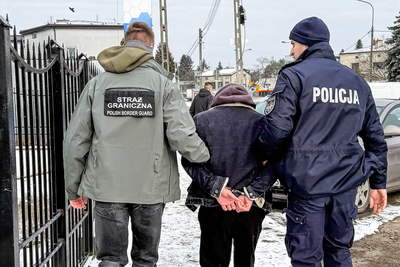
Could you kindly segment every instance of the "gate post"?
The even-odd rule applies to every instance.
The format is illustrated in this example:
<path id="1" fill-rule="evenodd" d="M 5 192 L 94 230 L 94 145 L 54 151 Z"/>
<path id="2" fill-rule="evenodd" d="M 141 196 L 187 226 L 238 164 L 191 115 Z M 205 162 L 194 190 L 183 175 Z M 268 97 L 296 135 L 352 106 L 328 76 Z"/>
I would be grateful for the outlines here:
<path id="1" fill-rule="evenodd" d="M 12 80 L 10 45 L 10 31 L 11 25 L 0 15 L 0 95 L 0 185 L 0 257 L 2 266 L 6 266 L 15 267 L 19 266 L 19 253 L 18 230 L 18 208 L 16 176 L 15 138 L 14 131 L 14 116 Z"/>
<path id="2" fill-rule="evenodd" d="M 51 40 L 48 45 L 51 59 L 58 57 L 58 59 L 52 67 L 51 70 L 51 75 L 49 78 L 51 94 L 50 103 L 51 112 L 53 113 L 51 117 L 52 147 L 53 164 L 52 168 L 54 175 L 54 199 L 56 203 L 56 210 L 63 210 L 63 216 L 57 224 L 57 239 L 64 241 L 64 245 L 60 249 L 58 257 L 58 266 L 66 267 L 70 266 L 69 243 L 68 232 L 69 234 L 69 224 L 68 201 L 66 197 L 64 182 L 63 157 L 63 144 L 64 134 L 66 130 L 65 107 L 66 103 L 65 94 L 64 52 L 64 50 L 58 43 L 53 40 Z"/>

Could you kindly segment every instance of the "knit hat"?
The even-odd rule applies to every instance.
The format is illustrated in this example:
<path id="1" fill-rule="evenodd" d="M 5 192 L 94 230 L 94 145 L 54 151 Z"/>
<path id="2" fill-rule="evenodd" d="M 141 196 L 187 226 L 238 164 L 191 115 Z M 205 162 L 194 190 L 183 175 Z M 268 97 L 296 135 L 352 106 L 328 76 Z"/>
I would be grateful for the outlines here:
<path id="1" fill-rule="evenodd" d="M 323 42 L 329 42 L 330 37 L 330 33 L 328 28 L 324 22 L 320 19 L 316 17 L 309 17 L 297 23 L 294 27 L 290 33 L 289 38 L 290 39 L 302 44 L 309 46 L 311 46 L 316 43 Z"/>
<path id="2" fill-rule="evenodd" d="M 224 104 L 239 103 L 240 103 L 251 106 L 251 107 L 255 107 L 255 104 L 251 97 L 245 88 L 237 84 L 228 84 L 220 89 L 215 96 L 213 102 L 211 106 L 212 107 Z"/>

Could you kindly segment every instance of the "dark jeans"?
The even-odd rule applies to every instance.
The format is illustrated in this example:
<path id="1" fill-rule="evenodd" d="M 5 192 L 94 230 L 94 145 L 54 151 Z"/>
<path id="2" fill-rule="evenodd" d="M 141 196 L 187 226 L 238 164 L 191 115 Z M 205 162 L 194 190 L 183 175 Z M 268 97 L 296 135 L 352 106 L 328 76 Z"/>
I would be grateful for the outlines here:
<path id="1" fill-rule="evenodd" d="M 151 205 L 120 203 L 110 203 L 95 201 L 95 230 L 98 254 L 97 257 L 101 262 L 98 267 L 124 267 L 128 262 L 127 250 L 128 246 L 128 230 L 129 218 L 131 218 L 131 227 L 133 235 L 131 257 L 133 262 L 132 266 L 139 267 L 155 267 L 158 260 L 158 248 L 160 240 L 161 226 L 161 220 L 165 204 L 155 204 Z"/>
<path id="2" fill-rule="evenodd" d="M 241 267 L 250 267 L 254 266 L 256 245 L 262 228 L 262 222 L 265 217 L 265 212 L 261 209 L 253 206 L 249 212 L 238 213 L 235 211 L 223 211 L 221 207 L 207 207 L 201 206 L 199 211 L 198 218 L 201 230 L 200 251 L 200 265 L 204 267 L 228 267 L 230 262 L 232 245 L 232 239 L 234 242 L 234 266 Z"/>
<path id="3" fill-rule="evenodd" d="M 324 262 L 324 266 L 334 267 L 341 266 L 352 267 L 350 249 L 353 243 L 354 233 L 353 221 L 357 215 L 357 206 L 355 205 L 356 189 L 340 194 L 327 197 L 321 197 L 313 199 L 302 199 L 292 194 L 288 195 L 288 208 L 284 209 L 287 219 L 287 232 L 285 240 L 287 250 L 293 266 L 296 267 L 311 266 L 320 267 L 322 259 Z"/>

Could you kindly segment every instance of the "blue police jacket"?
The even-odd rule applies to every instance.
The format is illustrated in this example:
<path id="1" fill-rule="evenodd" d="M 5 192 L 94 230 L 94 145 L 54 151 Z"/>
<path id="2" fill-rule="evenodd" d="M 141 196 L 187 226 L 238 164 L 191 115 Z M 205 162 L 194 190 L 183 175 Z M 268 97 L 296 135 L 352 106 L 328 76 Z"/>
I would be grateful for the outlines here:
<path id="1" fill-rule="evenodd" d="M 279 74 L 276 86 L 271 97 L 268 101 L 265 111 L 267 119 L 267 126 L 261 137 L 271 159 L 277 151 L 285 151 L 281 165 L 281 170 L 286 186 L 291 193 L 306 198 L 338 194 L 357 187 L 370 178 L 370 188 L 375 189 L 386 189 L 387 149 L 382 128 L 371 91 L 366 81 L 352 70 L 337 62 L 329 43 L 322 42 L 313 45 L 304 51 L 296 61 L 283 67 Z M 358 135 L 363 140 L 364 150 L 359 142 Z"/>

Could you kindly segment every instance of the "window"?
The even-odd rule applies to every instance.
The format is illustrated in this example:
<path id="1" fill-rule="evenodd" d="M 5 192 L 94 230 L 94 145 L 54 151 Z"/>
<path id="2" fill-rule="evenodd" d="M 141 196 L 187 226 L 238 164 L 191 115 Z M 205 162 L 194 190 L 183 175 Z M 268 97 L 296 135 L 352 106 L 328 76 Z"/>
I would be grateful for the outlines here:
<path id="1" fill-rule="evenodd" d="M 374 62 L 373 64 L 373 68 L 376 69 L 384 69 L 384 62 Z"/>
<path id="2" fill-rule="evenodd" d="M 357 59 L 360 57 L 356 56 L 354 57 Z"/>
<path id="3" fill-rule="evenodd" d="M 37 32 L 33 32 L 32 35 L 32 39 L 36 39 L 37 37 Z"/>
<path id="4" fill-rule="evenodd" d="M 355 71 L 357 71 L 355 72 L 359 71 L 359 63 L 352 63 L 352 64 L 351 68 Z"/>
<path id="5" fill-rule="evenodd" d="M 383 127 L 384 130 L 386 126 L 391 125 L 392 125 L 400 127 L 400 106 L 397 106 L 389 112 L 389 113 L 386 117 L 382 125 Z"/>

